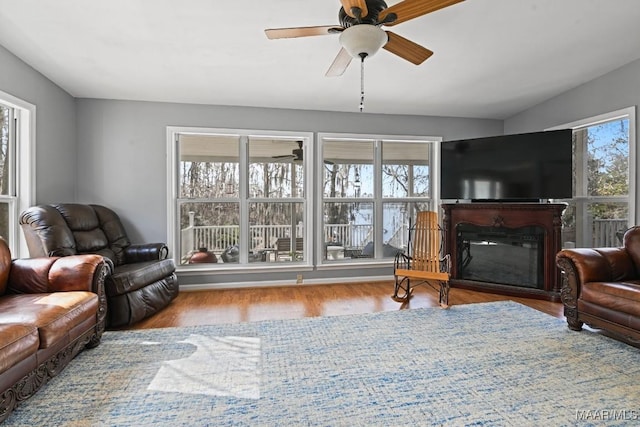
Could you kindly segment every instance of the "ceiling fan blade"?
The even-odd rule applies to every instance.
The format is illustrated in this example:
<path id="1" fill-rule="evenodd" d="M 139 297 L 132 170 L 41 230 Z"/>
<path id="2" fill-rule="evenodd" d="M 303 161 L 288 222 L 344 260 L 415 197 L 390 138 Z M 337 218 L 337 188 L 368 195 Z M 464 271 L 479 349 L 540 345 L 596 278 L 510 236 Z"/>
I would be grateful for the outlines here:
<path id="1" fill-rule="evenodd" d="M 358 19 L 366 17 L 368 13 L 367 5 L 365 0 L 341 0 L 341 3 L 344 9 L 346 14 L 351 17 Z M 354 12 L 354 7 L 356 11 L 359 10 L 360 12 L 358 17 Z"/>
<path id="2" fill-rule="evenodd" d="M 389 14 L 394 13 L 397 17 L 394 21 L 384 24 L 388 26 L 392 26 L 409 20 L 438 10 L 455 4 L 465 0 L 405 0 L 381 11 L 378 18 L 379 22 L 383 22 Z"/>
<path id="3" fill-rule="evenodd" d="M 299 27 L 287 28 L 265 29 L 266 36 L 270 39 L 291 38 L 326 35 L 338 33 L 344 30 L 343 27 L 332 25 L 326 26 Z"/>
<path id="4" fill-rule="evenodd" d="M 433 55 L 432 51 L 407 39 L 387 30 L 388 42 L 382 47 L 386 50 L 416 65 L 420 64 Z"/>
<path id="5" fill-rule="evenodd" d="M 343 47 L 339 52 L 331 65 L 325 75 L 328 77 L 334 77 L 341 76 L 345 71 L 352 59 L 352 57 Z"/>

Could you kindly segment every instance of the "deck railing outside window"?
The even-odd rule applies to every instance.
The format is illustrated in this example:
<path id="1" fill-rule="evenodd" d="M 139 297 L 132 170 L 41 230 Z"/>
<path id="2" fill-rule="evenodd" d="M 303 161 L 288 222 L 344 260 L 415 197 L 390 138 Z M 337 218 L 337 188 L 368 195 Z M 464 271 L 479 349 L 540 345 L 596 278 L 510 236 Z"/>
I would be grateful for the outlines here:
<path id="1" fill-rule="evenodd" d="M 238 243 L 237 238 L 239 231 L 239 226 L 189 226 L 181 231 L 182 260 L 184 259 L 203 246 L 219 255 L 227 248 Z M 373 238 L 373 225 L 369 224 L 326 224 L 324 227 L 326 239 L 326 243 L 338 242 L 346 248 L 361 249 Z M 292 226 L 287 225 L 255 225 L 250 227 L 252 243 L 252 249 L 257 250 L 268 248 L 273 248 L 277 239 L 291 237 Z M 303 225 L 297 225 L 296 236 L 300 237 L 304 235 Z"/>
<path id="2" fill-rule="evenodd" d="M 593 247 L 618 247 L 622 245 L 617 235 L 618 232 L 626 230 L 628 227 L 628 223 L 627 219 L 593 219 L 593 233 L 592 237 L 593 241 Z"/>
<path id="3" fill-rule="evenodd" d="M 590 219 L 591 226 L 586 226 L 587 230 L 585 234 L 585 243 L 580 246 L 585 247 L 596 248 L 601 247 L 620 247 L 622 243 L 621 240 L 621 232 L 624 232 L 628 227 L 628 219 Z M 562 229 L 563 237 L 563 245 L 566 247 L 574 247 L 576 244 L 576 232 L 575 227 L 566 227 Z"/>

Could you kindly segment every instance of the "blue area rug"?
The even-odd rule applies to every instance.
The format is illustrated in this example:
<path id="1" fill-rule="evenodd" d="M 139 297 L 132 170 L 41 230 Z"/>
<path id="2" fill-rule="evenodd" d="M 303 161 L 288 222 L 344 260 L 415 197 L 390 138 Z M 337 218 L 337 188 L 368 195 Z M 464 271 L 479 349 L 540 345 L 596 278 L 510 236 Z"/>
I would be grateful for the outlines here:
<path id="1" fill-rule="evenodd" d="M 640 350 L 589 331 L 570 332 L 564 322 L 512 301 L 455 306 L 448 310 L 428 308 L 370 314 L 195 327 L 105 333 L 99 348 L 83 352 L 57 377 L 14 412 L 6 422 L 6 426 L 398 426 L 461 425 L 514 426 L 607 425 L 637 425 L 640 414 Z"/>

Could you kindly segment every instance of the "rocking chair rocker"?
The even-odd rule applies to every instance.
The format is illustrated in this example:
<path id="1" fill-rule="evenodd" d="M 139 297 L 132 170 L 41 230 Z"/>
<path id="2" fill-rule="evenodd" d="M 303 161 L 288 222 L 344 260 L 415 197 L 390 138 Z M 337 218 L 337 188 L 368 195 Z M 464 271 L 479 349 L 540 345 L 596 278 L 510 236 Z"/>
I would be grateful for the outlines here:
<path id="1" fill-rule="evenodd" d="M 426 284 L 439 292 L 439 303 L 442 308 L 449 308 L 448 302 L 450 271 L 451 262 L 449 254 L 442 256 L 443 248 L 442 230 L 438 223 L 436 212 L 426 211 L 417 212 L 416 222 L 413 228 L 409 222 L 408 253 L 398 253 L 395 258 L 394 265 L 395 289 L 392 297 L 395 301 L 404 303 L 408 302 L 412 295 L 412 291 L 415 286 Z M 432 282 L 438 283 L 439 289 L 434 286 Z"/>

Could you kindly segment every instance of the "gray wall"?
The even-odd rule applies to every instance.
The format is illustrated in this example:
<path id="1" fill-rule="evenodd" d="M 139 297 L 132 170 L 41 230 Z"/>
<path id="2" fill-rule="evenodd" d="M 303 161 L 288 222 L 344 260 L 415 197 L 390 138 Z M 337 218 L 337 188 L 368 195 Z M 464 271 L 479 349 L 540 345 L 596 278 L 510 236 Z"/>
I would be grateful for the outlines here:
<path id="1" fill-rule="evenodd" d="M 538 131 L 555 126 L 595 116 L 628 107 L 640 105 L 640 59 L 611 72 L 568 91 L 509 118 L 504 123 L 505 134 L 523 132 Z"/>
<path id="2" fill-rule="evenodd" d="M 76 154 L 76 118 L 75 99 L 65 91 L 1 46 L 0 47 L 0 90 L 36 106 L 36 160 L 37 170 L 35 199 L 37 203 L 49 203 L 61 201 L 73 201 L 76 196 L 77 161 Z"/>
<path id="3" fill-rule="evenodd" d="M 632 106 L 640 106 L 640 59 L 555 97 L 505 120 L 504 129 L 506 134 L 523 132 L 536 131 L 596 116 Z M 636 186 L 636 218 L 633 222 L 637 224 L 640 213 L 640 186 Z M 636 171 L 640 172 L 640 156 L 636 156 Z M 638 123 L 638 108 L 636 108 L 636 128 Z M 635 138 L 638 139 L 638 131 Z"/>
<path id="4" fill-rule="evenodd" d="M 446 139 L 453 139 L 502 134 L 503 121 L 436 117 L 400 116 L 271 109 L 88 99 L 78 99 L 77 103 L 78 141 L 78 201 L 107 204 L 119 212 L 134 240 L 147 241 L 166 241 L 166 205 L 167 159 L 166 126 L 178 126 L 323 132 L 333 132 L 441 136 Z M 232 281 L 251 281 L 251 275 L 228 275 L 217 274 L 210 277 L 181 278 L 181 283 L 225 282 Z M 346 270 L 305 273 L 305 279 L 335 276 L 345 277 L 362 274 L 362 269 L 353 271 Z M 262 271 L 261 280 L 291 280 L 292 273 L 265 275 Z M 389 275 L 391 271 L 387 268 L 367 271 L 370 275 Z"/>

